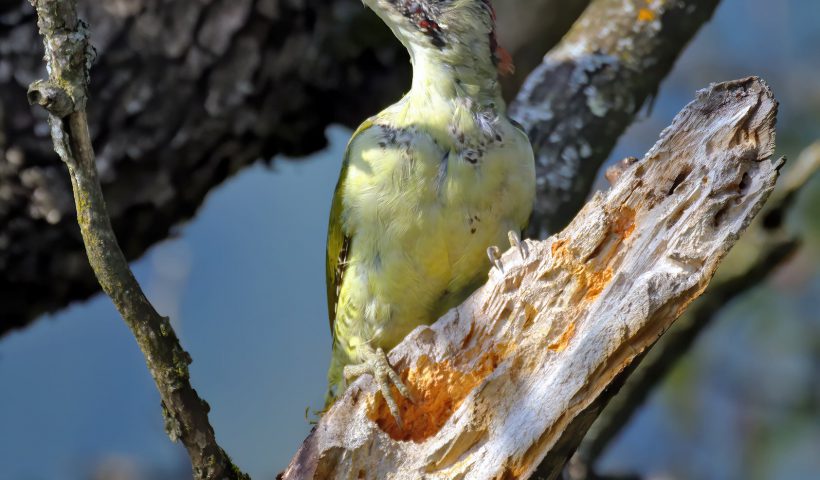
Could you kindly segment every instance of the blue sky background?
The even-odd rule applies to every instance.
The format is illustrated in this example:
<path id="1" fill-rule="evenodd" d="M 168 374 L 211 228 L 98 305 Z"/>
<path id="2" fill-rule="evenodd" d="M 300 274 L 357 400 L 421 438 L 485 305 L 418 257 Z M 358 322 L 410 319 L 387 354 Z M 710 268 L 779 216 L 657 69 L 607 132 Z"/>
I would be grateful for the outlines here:
<path id="1" fill-rule="evenodd" d="M 246 169 L 211 194 L 195 219 L 132 265 L 159 312 L 171 316 L 184 345 L 195 359 L 191 369 L 193 385 L 212 406 L 211 419 L 220 441 L 237 463 L 256 478 L 272 478 L 283 468 L 309 430 L 305 409 L 321 407 L 330 347 L 324 287 L 324 245 L 328 210 L 348 130 L 336 127 L 329 130 L 330 149 L 307 160 L 276 159 L 271 169 L 260 165 Z M 657 478 L 807 478 L 820 471 L 820 282 L 817 267 L 820 263 L 819 185 L 804 194 L 790 224 L 810 233 L 804 251 L 767 286 L 730 305 L 624 433 L 603 463 L 610 470 L 643 472 Z M 0 339 L 0 480 L 101 479 L 114 470 L 131 479 L 177 479 L 191 476 L 184 448 L 171 443 L 164 432 L 158 397 L 135 342 L 107 298 L 100 295 Z M 778 128 L 778 153 L 793 157 L 820 134 L 820 3 L 815 0 L 724 0 L 714 20 L 700 33 L 663 86 L 651 113 L 631 128 L 611 157 L 615 159 L 644 153 L 675 114 L 707 83 L 756 74 L 767 79 L 782 104 Z"/>

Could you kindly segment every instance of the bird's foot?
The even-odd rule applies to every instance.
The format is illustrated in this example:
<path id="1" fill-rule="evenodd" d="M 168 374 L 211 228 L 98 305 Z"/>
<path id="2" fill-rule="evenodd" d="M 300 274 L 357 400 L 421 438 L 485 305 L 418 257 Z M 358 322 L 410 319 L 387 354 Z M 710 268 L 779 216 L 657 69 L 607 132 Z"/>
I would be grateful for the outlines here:
<path id="1" fill-rule="evenodd" d="M 511 247 L 516 248 L 521 256 L 522 260 L 526 260 L 529 253 L 526 243 L 521 240 L 520 235 L 517 231 L 511 230 L 508 233 L 508 237 Z M 504 272 L 504 267 L 501 258 L 501 250 L 496 246 L 490 246 L 487 250 L 487 254 L 492 266 L 496 267 L 499 271 Z"/>
<path id="2" fill-rule="evenodd" d="M 521 256 L 522 261 L 527 259 L 529 252 L 526 243 L 522 241 L 518 232 L 514 230 L 510 230 L 508 233 L 508 237 L 511 247 L 516 248 Z"/>
<path id="3" fill-rule="evenodd" d="M 384 351 L 381 348 L 375 349 L 369 348 L 363 349 L 362 362 L 361 364 L 345 366 L 343 372 L 345 379 L 348 383 L 362 375 L 369 374 L 373 376 L 388 407 L 398 426 L 403 427 L 398 405 L 390 388 L 393 384 L 402 396 L 412 402 L 413 400 L 409 390 L 404 384 L 399 376 L 391 366 Z"/>
<path id="4" fill-rule="evenodd" d="M 499 271 L 504 272 L 503 264 L 501 261 L 501 253 L 499 247 L 492 245 L 487 250 L 487 254 L 489 259 L 492 266 L 496 267 Z"/>

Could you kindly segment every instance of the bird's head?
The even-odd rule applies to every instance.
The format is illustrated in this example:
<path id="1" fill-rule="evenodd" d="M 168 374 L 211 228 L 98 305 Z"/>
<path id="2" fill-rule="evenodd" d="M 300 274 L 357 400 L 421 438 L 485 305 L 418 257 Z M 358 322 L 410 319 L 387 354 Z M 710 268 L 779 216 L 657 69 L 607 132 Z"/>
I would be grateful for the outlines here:
<path id="1" fill-rule="evenodd" d="M 495 26 L 495 13 L 490 0 L 363 0 L 391 29 L 397 38 L 405 45 L 412 55 L 421 53 L 433 58 L 438 58 L 445 62 L 471 62 L 485 60 L 492 63 L 501 74 L 512 73 L 513 67 L 510 55 L 497 44 Z"/>

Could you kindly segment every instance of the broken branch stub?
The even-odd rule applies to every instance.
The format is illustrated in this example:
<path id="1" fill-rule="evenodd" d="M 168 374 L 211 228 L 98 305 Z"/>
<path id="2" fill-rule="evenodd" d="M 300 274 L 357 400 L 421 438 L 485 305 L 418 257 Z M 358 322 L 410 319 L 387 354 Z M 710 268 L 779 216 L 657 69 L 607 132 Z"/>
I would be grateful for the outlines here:
<path id="1" fill-rule="evenodd" d="M 541 463 L 539 474 L 553 479 L 585 433 L 591 411 L 612 393 L 605 390 L 644 350 L 650 346 L 703 290 L 723 257 L 759 210 L 774 186 L 780 164 L 770 160 L 774 147 L 774 126 L 777 104 L 767 86 L 756 77 L 710 86 L 680 113 L 643 160 L 627 168 L 609 192 L 596 194 L 564 231 L 544 241 L 526 241 L 526 258 L 515 248 L 502 255 L 503 271 L 491 269 L 487 283 L 462 304 L 431 326 L 416 328 L 389 356 L 415 397 L 415 404 L 400 402 L 404 428 L 398 428 L 369 376 L 355 382 L 320 421 L 282 475 L 286 479 L 327 478 L 364 479 L 471 478 L 528 478 Z"/>

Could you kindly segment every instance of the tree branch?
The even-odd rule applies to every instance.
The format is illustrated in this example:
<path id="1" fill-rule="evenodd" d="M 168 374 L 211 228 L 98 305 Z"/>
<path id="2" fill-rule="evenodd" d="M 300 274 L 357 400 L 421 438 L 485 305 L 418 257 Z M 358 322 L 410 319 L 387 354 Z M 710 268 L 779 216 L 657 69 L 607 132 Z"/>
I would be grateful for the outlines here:
<path id="1" fill-rule="evenodd" d="M 192 359 L 182 347 L 168 319 L 159 315 L 145 296 L 133 275 L 113 233 L 97 174 L 93 149 L 86 116 L 87 88 L 93 51 L 88 42 L 86 26 L 76 15 L 76 0 L 30 0 L 37 13 L 39 30 L 43 39 L 50 78 L 31 84 L 28 97 L 31 102 L 43 106 L 49 113 L 49 122 L 55 150 L 68 167 L 73 190 L 78 221 L 90 264 L 102 288 L 110 297 L 135 337 L 161 396 L 167 431 L 172 440 L 180 440 L 185 446 L 191 458 L 195 479 L 248 479 L 233 464 L 228 456 L 216 442 L 214 432 L 208 421 L 208 406 L 190 385 L 188 366 Z"/>
<path id="2" fill-rule="evenodd" d="M 583 465 L 582 472 L 592 473 L 597 460 L 614 438 L 630 420 L 652 391 L 687 352 L 701 333 L 710 326 L 721 309 L 733 299 L 747 292 L 764 281 L 776 269 L 797 250 L 801 242 L 798 237 L 785 231 L 783 221 L 798 192 L 820 169 L 820 141 L 802 151 L 796 163 L 787 172 L 764 209 L 727 259 L 706 291 L 659 341 L 648 353 L 635 373 L 629 377 L 620 393 L 616 396 L 593 425 L 580 447 L 575 461 Z M 585 473 L 572 478 L 589 478 Z"/>
<path id="3" fill-rule="evenodd" d="M 668 0 L 649 2 L 642 0 L 594 0 L 556 48 L 546 55 L 542 63 L 530 75 L 510 108 L 510 114 L 525 127 L 535 148 L 538 196 L 529 231 L 530 236 L 538 238 L 561 229 L 574 216 L 587 197 L 599 168 L 609 155 L 616 141 L 632 121 L 647 99 L 655 95 L 661 82 L 691 38 L 711 16 L 720 0 Z"/>
<path id="4" fill-rule="evenodd" d="M 502 255 L 503 271 L 493 269 L 485 286 L 430 327 L 416 328 L 389 356 L 414 394 L 416 404 L 401 403 L 405 429 L 396 426 L 369 376 L 354 383 L 321 420 L 282 475 L 284 479 L 327 478 L 528 478 L 537 468 L 542 478 L 555 478 L 599 411 L 636 360 L 705 288 L 718 264 L 762 206 L 774 185 L 781 162 L 772 162 L 776 104 L 766 84 L 755 78 L 713 85 L 680 113 L 645 158 L 629 167 L 609 193 L 595 195 L 565 230 L 545 241 L 526 241 L 524 253 L 513 249 Z"/>

